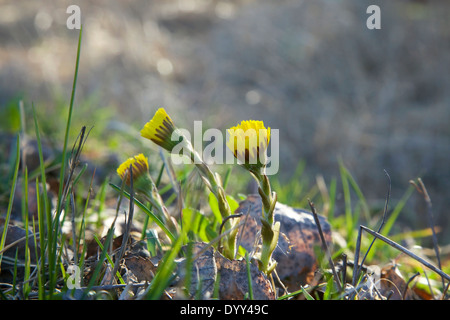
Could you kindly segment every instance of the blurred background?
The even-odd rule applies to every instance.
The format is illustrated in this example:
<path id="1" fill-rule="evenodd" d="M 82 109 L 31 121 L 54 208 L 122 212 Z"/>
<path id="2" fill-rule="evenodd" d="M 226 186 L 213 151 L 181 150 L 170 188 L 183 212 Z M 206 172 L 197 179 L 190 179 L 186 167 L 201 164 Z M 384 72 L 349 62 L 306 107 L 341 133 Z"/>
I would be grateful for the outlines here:
<path id="1" fill-rule="evenodd" d="M 262 120 L 269 126 L 280 130 L 280 177 L 290 178 L 300 161 L 305 161 L 305 174 L 313 180 L 321 174 L 326 182 L 339 175 L 339 159 L 348 168 L 369 201 L 383 202 L 388 187 L 383 168 L 392 176 L 392 204 L 404 194 L 410 179 L 422 178 L 432 199 L 435 221 L 443 228 L 438 236 L 441 243 L 449 241 L 450 169 L 450 1 L 443 1 L 287 0 L 240 0 L 232 1 L 194 0 L 22 1 L 0 1 L 0 106 L 2 131 L 15 130 L 9 116 L 21 98 L 27 108 L 32 104 L 50 116 L 60 114 L 70 100 L 79 31 L 66 29 L 67 7 L 73 4 L 80 6 L 83 32 L 80 66 L 74 111 L 86 125 L 104 133 L 111 125 L 135 128 L 134 135 L 159 107 L 165 107 L 180 127 L 193 128 L 193 120 L 204 120 L 204 127 L 227 128 L 244 119 Z M 408 202 L 409 215 L 399 217 L 412 229 L 427 227 L 426 207 L 422 197 L 415 193 Z M 366 9 L 371 3 L 381 7 L 381 30 L 368 30 Z"/>

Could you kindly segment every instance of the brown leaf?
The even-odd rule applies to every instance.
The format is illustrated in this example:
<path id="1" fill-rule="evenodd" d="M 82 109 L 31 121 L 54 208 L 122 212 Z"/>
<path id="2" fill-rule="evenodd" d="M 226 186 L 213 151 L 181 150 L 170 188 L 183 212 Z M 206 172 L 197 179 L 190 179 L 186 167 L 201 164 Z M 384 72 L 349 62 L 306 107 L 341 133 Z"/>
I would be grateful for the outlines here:
<path id="1" fill-rule="evenodd" d="M 99 248 L 97 241 L 94 239 L 88 240 L 86 252 L 86 257 L 92 257 L 100 253 L 101 253 L 100 246 Z M 112 250 L 113 252 L 122 246 L 123 238 L 124 234 L 121 234 L 113 239 Z M 141 235 L 132 231 L 128 239 L 128 245 L 131 245 L 133 242 L 138 240 L 140 236 Z M 100 243 L 104 244 L 107 238 L 107 236 L 105 236 L 100 239 Z"/>
<path id="2" fill-rule="evenodd" d="M 421 288 L 415 287 L 412 288 L 412 289 L 414 292 L 420 299 L 425 300 L 433 300 L 436 298 L 432 295 L 427 291 Z"/>
<path id="3" fill-rule="evenodd" d="M 137 255 L 125 255 L 124 260 L 125 264 L 129 271 L 133 273 L 137 277 L 138 282 L 147 281 L 151 281 L 153 278 L 156 271 L 156 268 L 149 258 L 147 258 Z"/>
<path id="4" fill-rule="evenodd" d="M 391 265 L 383 267 L 381 271 L 380 282 L 380 293 L 386 297 L 392 292 L 389 299 L 392 300 L 403 300 L 403 296 L 405 300 L 413 300 L 418 299 L 417 295 L 410 289 L 408 288 L 404 279 L 396 265 Z M 406 289 L 406 294 L 404 293 Z"/>
<path id="5" fill-rule="evenodd" d="M 151 281 L 153 278 L 156 271 L 156 267 L 150 259 L 151 258 L 145 241 L 134 241 L 129 247 L 123 259 L 124 263 L 127 268 L 136 278 L 138 282 L 147 281 Z M 134 238 L 135 240 L 137 235 L 136 234 Z"/>
<path id="6" fill-rule="evenodd" d="M 4 255 L 10 257 L 15 258 L 16 250 L 17 248 L 18 252 L 18 259 L 23 261 L 25 258 L 25 244 L 26 230 L 20 227 L 10 224 L 8 226 L 7 233 L 5 241 L 5 248 L 11 246 L 9 249 L 5 250 Z M 30 260 L 32 263 L 36 263 L 34 236 L 31 230 L 29 230 L 28 235 L 28 245 L 30 256 Z M 3 224 L 0 228 L 0 235 L 3 234 L 4 227 L 4 220 L 2 218 L 0 225 Z"/>

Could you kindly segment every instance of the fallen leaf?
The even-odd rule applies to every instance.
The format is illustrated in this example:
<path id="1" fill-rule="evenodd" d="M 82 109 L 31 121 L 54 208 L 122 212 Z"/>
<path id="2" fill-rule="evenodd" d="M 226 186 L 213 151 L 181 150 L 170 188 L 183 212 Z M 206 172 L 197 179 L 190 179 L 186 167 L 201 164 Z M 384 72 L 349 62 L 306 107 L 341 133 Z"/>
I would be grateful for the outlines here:
<path id="1" fill-rule="evenodd" d="M 3 252 L 4 255 L 15 259 L 16 250 L 18 250 L 18 259 L 23 261 L 25 258 L 25 244 L 26 230 L 18 226 L 13 225 L 9 224 L 7 230 L 7 234 L 5 240 L 5 248 L 9 246 L 11 247 Z M 33 264 L 36 260 L 35 252 L 36 252 L 33 232 L 29 228 L 28 237 L 28 245 L 30 256 L 30 260 Z M 5 220 L 1 219 L 3 225 L 0 228 L 0 235 L 2 235 L 4 228 L 4 221 Z M 39 246 L 38 249 L 39 252 Z"/>
<path id="2" fill-rule="evenodd" d="M 151 281 L 153 278 L 156 271 L 156 267 L 150 259 L 149 255 L 141 254 L 143 248 L 138 248 L 140 249 L 129 252 L 125 255 L 123 259 L 125 264 L 129 271 L 136 276 L 138 282 L 147 281 Z"/>
<path id="3" fill-rule="evenodd" d="M 408 288 L 404 279 L 402 275 L 396 265 L 390 264 L 382 268 L 381 272 L 380 281 L 380 288 L 379 290 L 382 295 L 386 297 L 390 295 L 390 300 L 403 300 L 403 296 L 405 300 L 415 300 L 419 298 L 412 290 Z M 406 289 L 406 294 L 404 293 Z M 392 290 L 392 294 L 390 293 Z"/>

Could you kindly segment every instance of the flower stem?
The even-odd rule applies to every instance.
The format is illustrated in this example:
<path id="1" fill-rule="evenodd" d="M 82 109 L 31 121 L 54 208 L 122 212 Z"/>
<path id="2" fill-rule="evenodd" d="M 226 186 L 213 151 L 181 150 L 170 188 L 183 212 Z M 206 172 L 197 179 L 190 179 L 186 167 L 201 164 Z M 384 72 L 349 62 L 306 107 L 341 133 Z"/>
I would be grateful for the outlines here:
<path id="1" fill-rule="evenodd" d="M 261 229 L 262 243 L 260 258 L 260 270 L 267 274 L 270 274 L 276 266 L 276 262 L 272 260 L 272 254 L 277 245 L 278 241 L 280 226 L 279 222 L 274 223 L 274 211 L 277 200 L 277 194 L 271 190 L 270 182 L 268 177 L 264 172 L 264 167 L 263 170 L 249 170 L 259 184 L 258 191 L 262 201 L 263 207 L 261 221 L 262 225 Z"/>
<path id="2" fill-rule="evenodd" d="M 231 209 L 227 200 L 225 191 L 222 186 L 222 182 L 219 175 L 213 173 L 209 167 L 192 147 L 189 148 L 191 152 L 190 156 L 191 160 L 196 166 L 199 171 L 204 182 L 217 199 L 218 203 L 218 207 L 223 220 L 232 215 Z M 224 241 L 224 245 L 223 252 L 225 256 L 231 260 L 233 260 L 237 251 L 236 244 L 236 240 L 238 232 L 238 228 L 236 226 L 240 219 L 228 219 L 225 223 L 225 230 L 232 230 L 226 237 L 226 241 Z"/>
<path id="3" fill-rule="evenodd" d="M 136 191 L 140 194 L 159 212 L 161 217 L 167 224 L 170 230 L 175 232 L 179 235 L 179 226 L 175 219 L 171 216 L 161 197 L 155 184 L 149 174 L 144 174 L 140 179 L 136 181 Z"/>

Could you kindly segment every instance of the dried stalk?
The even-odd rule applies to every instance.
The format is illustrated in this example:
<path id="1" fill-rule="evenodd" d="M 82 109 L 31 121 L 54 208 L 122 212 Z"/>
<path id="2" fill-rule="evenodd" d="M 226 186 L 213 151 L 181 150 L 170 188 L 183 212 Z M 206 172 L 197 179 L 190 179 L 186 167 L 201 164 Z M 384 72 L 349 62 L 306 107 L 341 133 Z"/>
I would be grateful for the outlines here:
<path id="1" fill-rule="evenodd" d="M 314 217 L 315 222 L 318 229 L 323 248 L 326 253 L 328 260 L 334 276 L 334 278 L 338 286 L 340 292 L 341 290 L 342 292 L 342 286 L 339 278 L 337 274 L 335 266 L 332 260 L 332 258 L 327 244 L 324 237 L 323 233 L 317 214 L 313 203 L 308 199 L 308 202 Z"/>
<path id="2" fill-rule="evenodd" d="M 360 233 L 362 229 L 363 230 L 375 237 L 386 243 L 392 247 L 400 251 L 409 256 L 428 268 L 435 272 L 448 281 L 450 281 L 450 275 L 447 274 L 437 267 L 428 261 L 420 257 L 411 251 L 402 246 L 388 238 L 372 230 L 371 229 L 361 225 L 360 228 Z"/>

